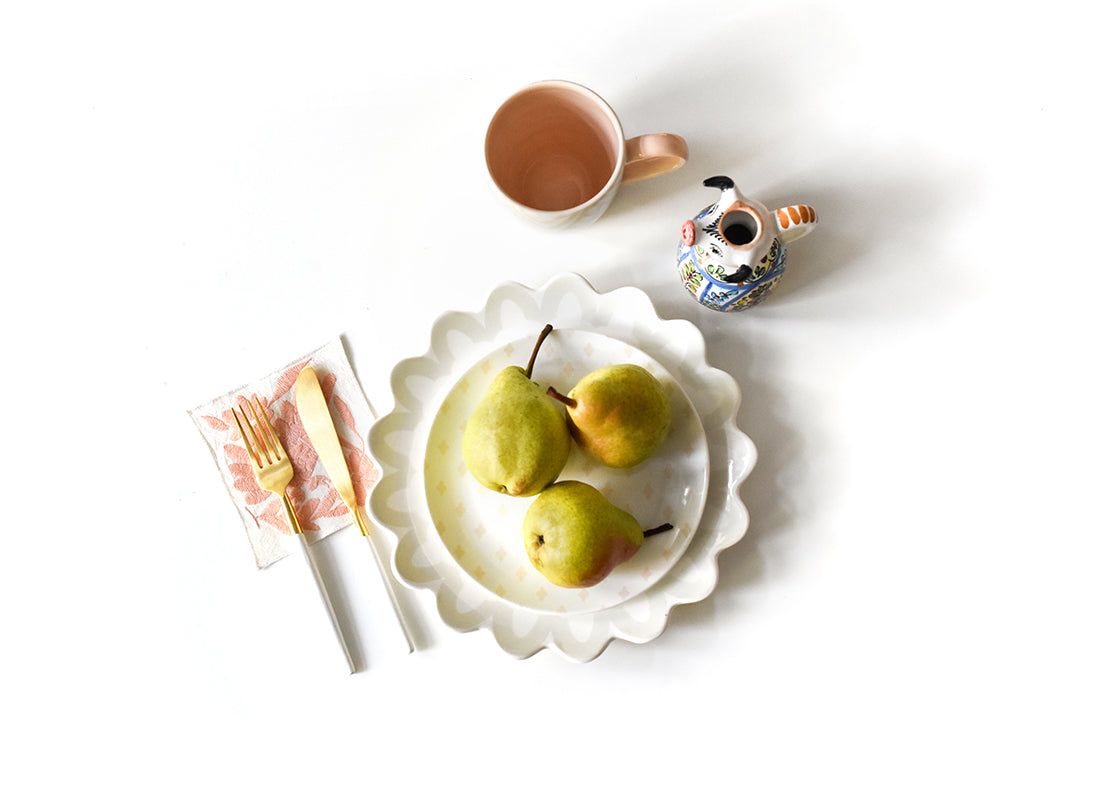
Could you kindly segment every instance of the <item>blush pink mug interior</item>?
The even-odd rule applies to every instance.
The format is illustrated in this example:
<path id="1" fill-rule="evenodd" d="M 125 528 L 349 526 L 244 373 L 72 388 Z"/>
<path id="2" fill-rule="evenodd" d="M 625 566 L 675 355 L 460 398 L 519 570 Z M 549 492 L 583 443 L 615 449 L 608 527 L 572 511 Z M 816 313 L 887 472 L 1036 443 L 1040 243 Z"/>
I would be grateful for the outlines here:
<path id="1" fill-rule="evenodd" d="M 546 81 L 528 86 L 512 96 L 496 111 L 486 135 L 485 154 L 490 175 L 501 192 L 514 203 L 539 212 L 563 212 L 608 200 L 619 183 L 660 174 L 682 165 L 688 157 L 684 140 L 672 134 L 652 134 L 625 140 L 620 122 L 608 104 L 588 88 L 564 81 Z"/>

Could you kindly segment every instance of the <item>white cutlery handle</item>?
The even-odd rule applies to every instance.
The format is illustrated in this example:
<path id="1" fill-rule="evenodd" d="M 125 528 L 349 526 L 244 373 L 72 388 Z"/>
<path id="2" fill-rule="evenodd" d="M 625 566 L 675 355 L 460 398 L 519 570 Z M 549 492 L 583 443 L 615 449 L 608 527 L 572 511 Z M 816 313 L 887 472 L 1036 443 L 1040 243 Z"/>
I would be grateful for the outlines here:
<path id="1" fill-rule="evenodd" d="M 319 568 L 304 534 L 296 534 L 300 542 L 302 551 L 318 586 L 321 599 L 331 621 L 340 645 L 346 658 L 351 674 L 356 672 L 356 666 L 336 612 L 330 599 L 328 591 Z"/>
<path id="2" fill-rule="evenodd" d="M 337 638 L 346 658 L 351 675 L 357 671 L 355 663 L 350 649 L 320 570 L 304 533 L 296 518 L 294 510 L 285 492 L 282 496 L 284 506 L 295 537 L 299 540 L 303 554 L 318 587 L 320 598 L 329 616 Z"/>
<path id="3" fill-rule="evenodd" d="M 359 508 L 355 506 L 351 510 L 360 530 L 370 547 L 401 629 L 408 644 L 410 653 L 414 652 L 416 648 L 415 640 L 410 630 L 396 593 L 396 582 L 383 561 L 381 554 L 376 547 L 376 543 Z"/>

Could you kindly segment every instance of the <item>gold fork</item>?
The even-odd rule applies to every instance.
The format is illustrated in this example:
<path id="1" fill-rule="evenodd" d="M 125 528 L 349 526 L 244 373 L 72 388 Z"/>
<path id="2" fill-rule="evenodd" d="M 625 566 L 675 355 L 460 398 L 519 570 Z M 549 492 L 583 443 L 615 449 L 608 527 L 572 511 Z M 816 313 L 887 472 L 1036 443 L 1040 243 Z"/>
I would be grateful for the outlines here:
<path id="1" fill-rule="evenodd" d="M 248 404 L 248 410 L 241 404 L 240 413 L 236 407 L 231 409 L 260 488 L 279 496 L 292 532 L 300 542 L 302 551 L 316 581 L 323 602 L 352 673 L 356 671 L 354 661 L 319 568 L 296 516 L 286 490 L 292 479 L 294 472 L 292 464 L 277 435 L 259 398 L 255 394 Z"/>

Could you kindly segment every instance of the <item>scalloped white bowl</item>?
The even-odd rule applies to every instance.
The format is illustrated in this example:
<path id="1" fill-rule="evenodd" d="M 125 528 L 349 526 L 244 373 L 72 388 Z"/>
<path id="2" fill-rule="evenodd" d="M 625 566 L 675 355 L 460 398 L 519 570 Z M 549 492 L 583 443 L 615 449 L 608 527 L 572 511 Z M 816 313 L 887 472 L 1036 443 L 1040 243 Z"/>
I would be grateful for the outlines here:
<path id="1" fill-rule="evenodd" d="M 537 290 L 512 282 L 496 287 L 481 312 L 446 312 L 434 322 L 428 353 L 401 361 L 391 373 L 394 410 L 376 421 L 370 433 L 371 452 L 382 473 L 369 498 L 369 514 L 397 536 L 392 567 L 401 581 L 435 593 L 438 612 L 447 625 L 461 631 L 488 629 L 503 650 L 522 659 L 547 648 L 578 663 L 595 659 L 613 639 L 644 643 L 663 633 L 672 606 L 706 599 L 717 585 L 717 555 L 746 535 L 749 516 L 737 490 L 755 464 L 757 453 L 752 441 L 735 426 L 741 392 L 729 375 L 707 364 L 702 334 L 689 321 L 660 319 L 646 294 L 633 287 L 600 294 L 580 275 L 562 273 Z M 611 470 L 593 465 L 575 449 L 563 476 L 593 482 L 650 528 L 667 520 L 647 517 L 673 516 L 674 531 L 651 538 L 636 557 L 589 591 L 554 588 L 533 569 L 525 555 L 520 533 L 520 517 L 531 498 L 506 498 L 481 488 L 464 468 L 460 449 L 462 425 L 496 369 L 526 360 L 532 342 L 547 322 L 556 327 L 537 362 L 534 379 L 564 384 L 556 387 L 566 392 L 586 370 L 624 360 L 642 364 L 663 379 L 674 401 L 674 432 L 656 457 L 632 470 Z"/>

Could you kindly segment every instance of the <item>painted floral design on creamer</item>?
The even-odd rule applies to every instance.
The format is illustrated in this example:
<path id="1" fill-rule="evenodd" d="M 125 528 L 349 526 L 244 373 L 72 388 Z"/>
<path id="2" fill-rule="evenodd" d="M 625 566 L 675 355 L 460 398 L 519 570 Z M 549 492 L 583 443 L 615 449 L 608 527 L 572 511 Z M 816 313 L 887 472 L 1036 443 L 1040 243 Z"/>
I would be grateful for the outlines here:
<path id="1" fill-rule="evenodd" d="M 293 465 L 293 479 L 288 487 L 288 494 L 304 532 L 320 531 L 320 521 L 348 516 L 350 512 L 322 467 L 317 467 L 319 458 L 302 425 L 293 398 L 293 388 L 300 371 L 308 364 L 309 360 L 295 364 L 280 374 L 269 396 L 259 396 Z M 226 408 L 219 417 L 208 415 L 203 417 L 207 425 L 219 434 L 219 448 L 224 455 L 238 500 L 261 528 L 271 528 L 283 534 L 291 534 L 278 496 L 259 487 L 230 410 Z M 349 403 L 335 391 L 338 377 L 333 373 L 320 373 L 320 382 L 326 402 L 336 420 L 336 429 L 351 476 L 358 504 L 364 506 L 367 493 L 379 477 L 377 467 L 368 454 Z M 250 397 L 238 395 L 234 402 L 248 406 Z"/>

